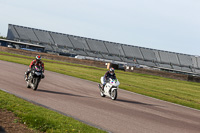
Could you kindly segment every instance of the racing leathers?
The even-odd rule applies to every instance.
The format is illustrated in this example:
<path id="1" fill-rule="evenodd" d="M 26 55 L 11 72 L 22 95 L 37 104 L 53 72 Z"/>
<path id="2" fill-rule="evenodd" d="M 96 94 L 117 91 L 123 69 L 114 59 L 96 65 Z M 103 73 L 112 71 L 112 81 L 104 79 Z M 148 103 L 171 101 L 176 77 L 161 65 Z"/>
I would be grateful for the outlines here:
<path id="1" fill-rule="evenodd" d="M 30 64 L 28 69 L 26 73 L 25 71 L 25 78 L 26 82 L 28 79 L 28 75 L 31 71 L 34 66 L 42 66 L 42 70 L 44 74 L 44 63 L 40 60 L 37 61 L 36 59 L 34 60 L 33 60 Z M 42 75 L 43 77 L 41 78 L 44 78 L 44 75 Z"/>
<path id="2" fill-rule="evenodd" d="M 114 72 L 112 75 L 110 71 L 107 71 L 104 76 L 103 79 L 103 85 L 102 89 L 104 90 L 104 88 L 106 84 L 107 83 L 109 78 L 114 79 L 116 79 L 116 76 Z"/>

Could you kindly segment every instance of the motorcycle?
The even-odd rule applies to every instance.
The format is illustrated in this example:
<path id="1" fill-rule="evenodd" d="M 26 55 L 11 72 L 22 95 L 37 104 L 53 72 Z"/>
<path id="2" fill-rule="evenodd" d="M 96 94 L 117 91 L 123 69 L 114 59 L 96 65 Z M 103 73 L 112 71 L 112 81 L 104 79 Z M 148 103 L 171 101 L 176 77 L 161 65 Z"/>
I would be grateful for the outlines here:
<path id="1" fill-rule="evenodd" d="M 26 81 L 27 85 L 27 88 L 31 88 L 36 91 L 41 80 L 42 79 L 44 78 L 43 71 L 42 72 L 42 67 L 40 66 L 35 66 L 28 75 L 28 80 Z"/>
<path id="2" fill-rule="evenodd" d="M 108 81 L 104 87 L 104 90 L 103 88 L 103 84 L 102 86 L 104 79 L 102 76 L 101 79 L 100 78 L 102 84 L 99 84 L 100 93 L 101 97 L 109 96 L 112 100 L 115 100 L 117 97 L 117 91 L 118 87 L 120 84 L 120 83 L 117 79 L 113 79 L 109 78 Z"/>

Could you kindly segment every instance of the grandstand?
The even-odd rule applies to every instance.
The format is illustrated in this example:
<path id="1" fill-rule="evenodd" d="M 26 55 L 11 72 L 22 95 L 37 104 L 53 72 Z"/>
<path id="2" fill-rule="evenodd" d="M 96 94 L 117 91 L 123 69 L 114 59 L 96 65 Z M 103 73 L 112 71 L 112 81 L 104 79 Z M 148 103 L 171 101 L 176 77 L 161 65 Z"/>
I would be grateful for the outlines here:
<path id="1" fill-rule="evenodd" d="M 26 50 L 31 51 L 45 52 L 44 51 L 45 47 L 43 46 L 38 45 L 34 44 L 21 42 L 17 41 L 15 41 L 4 39 L 0 39 L 0 46 L 5 46 L 13 48 Z"/>
<path id="2" fill-rule="evenodd" d="M 39 45 L 45 47 L 44 52 L 50 52 L 57 53 L 61 55 L 80 55 L 85 57 L 91 59 L 91 56 L 94 59 L 99 59 L 103 61 L 109 61 L 115 63 L 123 63 L 127 65 L 132 66 L 136 64 L 140 65 L 144 65 L 149 67 L 158 68 L 163 70 L 176 72 L 194 75 L 200 75 L 200 57 L 198 56 L 184 54 L 166 51 L 146 48 L 130 45 L 111 42 L 82 37 L 66 34 L 37 29 L 15 25 L 9 24 L 8 29 L 7 39 L 17 41 Z"/>

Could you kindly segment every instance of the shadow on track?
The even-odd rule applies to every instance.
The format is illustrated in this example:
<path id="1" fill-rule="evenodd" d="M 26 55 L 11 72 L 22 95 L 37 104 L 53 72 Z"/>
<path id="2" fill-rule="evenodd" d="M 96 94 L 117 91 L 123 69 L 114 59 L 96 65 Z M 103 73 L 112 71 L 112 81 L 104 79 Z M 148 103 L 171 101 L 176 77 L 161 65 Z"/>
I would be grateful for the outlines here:
<path id="1" fill-rule="evenodd" d="M 0 126 L 0 133 L 6 133 L 4 129 Z"/>
<path id="2" fill-rule="evenodd" d="M 120 99 L 116 99 L 116 101 L 128 103 L 141 105 L 148 106 L 159 106 L 161 105 L 156 105 L 144 103 L 135 101 L 125 100 Z"/>
<path id="3" fill-rule="evenodd" d="M 90 98 L 90 97 L 78 95 L 68 93 L 58 92 L 54 91 L 44 90 L 38 89 L 37 91 L 48 93 L 57 94 L 65 95 L 79 97 L 85 97 Z"/>

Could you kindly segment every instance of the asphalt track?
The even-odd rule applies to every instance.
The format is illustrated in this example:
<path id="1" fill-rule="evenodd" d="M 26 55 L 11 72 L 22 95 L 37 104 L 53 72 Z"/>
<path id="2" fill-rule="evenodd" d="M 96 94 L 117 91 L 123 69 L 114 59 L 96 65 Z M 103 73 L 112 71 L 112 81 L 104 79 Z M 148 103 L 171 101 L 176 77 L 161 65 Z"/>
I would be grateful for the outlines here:
<path id="1" fill-rule="evenodd" d="M 40 83 L 37 91 L 26 88 L 26 84 L 23 78 L 24 73 L 27 69 L 27 66 L 3 61 L 0 60 L 0 88 L 25 99 L 29 100 L 67 115 L 75 118 L 88 124 L 92 125 L 110 132 L 119 133 L 200 133 L 200 111 L 170 103 L 140 95 L 119 89 L 118 92 L 118 98 L 114 101 L 107 97 L 104 98 L 100 97 L 99 91 L 96 83 L 89 81 L 60 74 L 48 71 L 45 71 L 46 78 Z"/>

